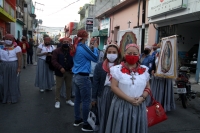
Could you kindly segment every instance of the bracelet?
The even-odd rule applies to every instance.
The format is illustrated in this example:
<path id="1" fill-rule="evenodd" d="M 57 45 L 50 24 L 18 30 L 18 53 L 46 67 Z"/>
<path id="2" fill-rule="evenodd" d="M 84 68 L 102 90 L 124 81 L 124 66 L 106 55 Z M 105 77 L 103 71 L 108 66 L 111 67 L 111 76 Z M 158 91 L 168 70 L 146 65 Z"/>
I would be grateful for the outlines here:
<path id="1" fill-rule="evenodd" d="M 146 88 L 145 87 L 144 91 L 148 92 L 149 95 L 151 91 L 150 92 L 150 88 Z"/>
<path id="2" fill-rule="evenodd" d="M 143 98 L 143 101 L 147 100 L 145 99 L 147 98 L 143 96 L 139 96 Z"/>

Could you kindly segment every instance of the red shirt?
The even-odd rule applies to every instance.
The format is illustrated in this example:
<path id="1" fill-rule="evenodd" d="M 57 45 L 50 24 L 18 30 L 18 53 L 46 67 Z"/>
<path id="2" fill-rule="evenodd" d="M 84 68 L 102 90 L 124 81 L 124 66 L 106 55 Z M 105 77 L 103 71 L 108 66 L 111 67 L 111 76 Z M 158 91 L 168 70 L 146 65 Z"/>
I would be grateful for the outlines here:
<path id="1" fill-rule="evenodd" d="M 27 53 L 27 49 L 29 48 L 29 44 L 26 42 L 20 42 L 19 45 L 21 47 L 22 51 L 22 53 Z"/>

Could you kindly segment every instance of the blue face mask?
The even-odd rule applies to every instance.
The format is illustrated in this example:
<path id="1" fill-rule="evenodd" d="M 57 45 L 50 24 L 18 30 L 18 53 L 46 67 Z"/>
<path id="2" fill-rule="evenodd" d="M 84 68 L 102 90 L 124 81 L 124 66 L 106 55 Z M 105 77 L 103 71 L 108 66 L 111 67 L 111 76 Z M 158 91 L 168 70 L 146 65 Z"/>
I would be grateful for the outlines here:
<path id="1" fill-rule="evenodd" d="M 161 49 L 159 48 L 155 51 L 160 52 Z"/>

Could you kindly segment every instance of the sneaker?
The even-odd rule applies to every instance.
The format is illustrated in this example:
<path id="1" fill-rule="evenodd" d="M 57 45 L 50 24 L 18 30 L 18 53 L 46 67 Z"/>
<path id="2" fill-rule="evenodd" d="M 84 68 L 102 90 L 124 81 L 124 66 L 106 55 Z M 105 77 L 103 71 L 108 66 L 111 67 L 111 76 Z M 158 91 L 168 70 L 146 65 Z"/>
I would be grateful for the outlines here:
<path id="1" fill-rule="evenodd" d="M 56 102 L 55 104 L 55 108 L 60 108 L 60 102 Z"/>
<path id="2" fill-rule="evenodd" d="M 40 92 L 44 92 L 44 89 L 40 89 Z"/>
<path id="3" fill-rule="evenodd" d="M 74 103 L 70 100 L 66 101 L 66 104 L 69 104 L 70 106 L 74 106 Z"/>
<path id="4" fill-rule="evenodd" d="M 81 120 L 75 120 L 74 124 L 72 125 L 77 126 L 78 126 L 82 124 L 83 124 L 83 119 L 79 119 Z"/>
<path id="5" fill-rule="evenodd" d="M 91 131 L 93 131 L 92 127 L 88 124 L 89 125 L 83 125 L 83 128 L 82 126 L 81 130 L 86 132 Z"/>

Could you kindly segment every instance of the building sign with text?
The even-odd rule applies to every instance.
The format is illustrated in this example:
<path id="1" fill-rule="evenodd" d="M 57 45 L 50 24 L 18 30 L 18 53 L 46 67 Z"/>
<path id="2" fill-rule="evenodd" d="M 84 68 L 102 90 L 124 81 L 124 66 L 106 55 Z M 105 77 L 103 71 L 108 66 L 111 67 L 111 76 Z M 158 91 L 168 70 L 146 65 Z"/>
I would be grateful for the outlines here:
<path id="1" fill-rule="evenodd" d="M 85 26 L 86 30 L 87 31 L 92 32 L 93 30 L 93 18 L 87 18 L 86 21 L 86 28 Z"/>
<path id="2" fill-rule="evenodd" d="M 110 18 L 106 18 L 102 20 L 101 19 L 100 30 L 107 29 L 108 29 L 108 35 L 109 37 L 110 27 Z"/>
<path id="3" fill-rule="evenodd" d="M 187 0 L 149 0 L 148 11 L 148 17 L 152 17 L 160 15 L 166 13 L 172 12 L 178 10 L 187 8 Z"/>

